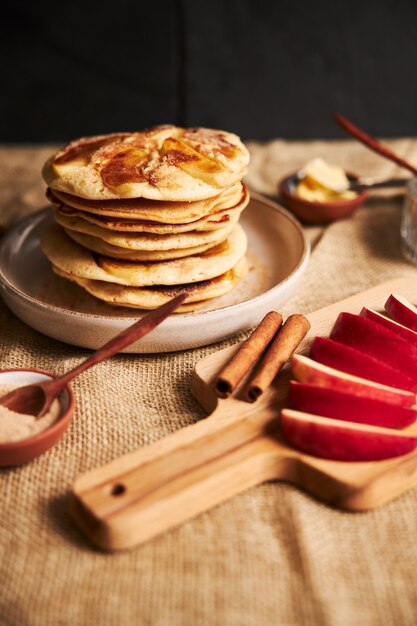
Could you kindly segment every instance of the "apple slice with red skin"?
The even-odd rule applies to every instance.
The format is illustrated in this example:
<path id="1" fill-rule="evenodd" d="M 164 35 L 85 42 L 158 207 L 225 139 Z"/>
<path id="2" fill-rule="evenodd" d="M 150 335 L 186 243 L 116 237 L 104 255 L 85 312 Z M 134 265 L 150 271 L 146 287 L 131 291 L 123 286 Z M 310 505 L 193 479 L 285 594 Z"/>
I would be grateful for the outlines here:
<path id="1" fill-rule="evenodd" d="M 413 379 L 401 371 L 377 359 L 358 350 L 324 337 L 315 337 L 310 348 L 310 357 L 316 361 L 328 366 L 350 374 L 386 385 L 409 391 L 417 392 L 417 379 Z"/>
<path id="2" fill-rule="evenodd" d="M 413 378 L 417 376 L 417 348 L 380 324 L 361 316 L 345 312 L 341 312 L 338 317 L 330 334 L 330 338 L 343 344 L 359 350 L 389 364 L 393 367 L 404 371 Z"/>
<path id="3" fill-rule="evenodd" d="M 290 381 L 288 396 L 288 403 L 291 409 L 341 420 L 397 429 L 403 428 L 415 422 L 417 418 L 417 410 L 387 403 L 367 397 L 357 396 L 331 388 L 305 383 Z"/>
<path id="4" fill-rule="evenodd" d="M 385 304 L 385 310 L 394 320 L 412 330 L 417 332 L 417 308 L 406 299 L 399 295 L 395 294 L 391 294 Z"/>
<path id="5" fill-rule="evenodd" d="M 292 372 L 294 377 L 299 381 L 318 385 L 324 387 L 330 387 L 348 393 L 375 399 L 405 407 L 410 407 L 414 405 L 417 397 L 411 392 L 384 385 L 379 383 L 345 373 L 317 362 L 305 356 L 296 354 L 292 359 Z"/>
<path id="6" fill-rule="evenodd" d="M 354 462 L 375 461 L 397 457 L 412 452 L 417 446 L 417 437 L 390 429 L 336 420 L 288 409 L 281 409 L 281 433 L 286 442 L 302 452 L 319 457 L 333 460 Z"/>
<path id="7" fill-rule="evenodd" d="M 389 330 L 396 334 L 403 339 L 411 343 L 417 347 L 417 333 L 409 328 L 373 310 L 366 307 L 363 307 L 360 313 L 360 315 L 375 322 L 380 324 Z"/>

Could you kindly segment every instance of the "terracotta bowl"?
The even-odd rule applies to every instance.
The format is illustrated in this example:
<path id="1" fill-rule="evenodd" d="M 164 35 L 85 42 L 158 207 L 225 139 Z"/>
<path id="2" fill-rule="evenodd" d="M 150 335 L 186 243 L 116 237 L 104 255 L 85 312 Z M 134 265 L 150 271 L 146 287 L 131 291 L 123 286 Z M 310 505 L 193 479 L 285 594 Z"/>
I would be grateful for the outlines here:
<path id="1" fill-rule="evenodd" d="M 283 178 L 279 184 L 279 191 L 282 203 L 304 222 L 315 224 L 323 224 L 327 223 L 350 216 L 364 201 L 368 194 L 366 190 L 357 192 L 357 196 L 353 199 L 327 203 L 313 202 L 300 198 L 296 194 L 296 186 L 299 180 L 297 171 Z M 348 173 L 347 175 L 350 181 L 358 180 L 355 175 Z"/>
<path id="2" fill-rule="evenodd" d="M 44 431 L 28 438 L 13 442 L 7 443 L 0 443 L 0 466 L 4 467 L 9 466 L 22 464 L 32 460 L 46 451 L 54 445 L 60 438 L 68 427 L 70 419 L 73 413 L 75 404 L 73 392 L 68 383 L 61 393 L 59 399 L 61 406 L 61 412 L 58 420 Z M 25 369 L 7 369 L 5 370 L 0 370 L 0 384 L 9 384 L 22 386 L 54 378 L 53 374 L 39 370 Z"/>

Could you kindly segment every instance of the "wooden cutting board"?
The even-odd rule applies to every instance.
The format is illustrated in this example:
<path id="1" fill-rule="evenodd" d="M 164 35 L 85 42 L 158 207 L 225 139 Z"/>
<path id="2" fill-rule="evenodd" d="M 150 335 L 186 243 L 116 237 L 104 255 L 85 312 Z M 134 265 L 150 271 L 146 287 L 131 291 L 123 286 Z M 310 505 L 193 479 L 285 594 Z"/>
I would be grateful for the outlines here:
<path id="1" fill-rule="evenodd" d="M 354 511 L 367 510 L 386 503 L 417 483 L 417 452 L 385 461 L 353 463 L 325 460 L 303 454 L 285 444 L 279 433 L 279 410 L 284 404 L 289 375 L 289 367 L 279 375 L 278 379 L 255 404 L 248 404 L 235 397 L 223 400 L 217 398 L 211 386 L 213 378 L 238 348 L 239 344 L 214 353 L 197 363 L 191 381 L 192 392 L 210 416 L 151 445 L 128 454 L 82 476 L 75 483 L 71 494 L 70 511 L 76 523 L 95 545 L 110 551 L 133 547 L 185 521 L 248 488 L 266 481 L 279 479 L 289 481 L 331 505 Z M 308 316 L 312 328 L 296 352 L 307 353 L 314 335 L 327 336 L 339 312 L 344 311 L 359 313 L 363 305 L 381 311 L 389 293 L 402 294 L 413 302 L 417 302 L 417 281 L 409 276 L 388 282 L 320 310 Z M 417 434 L 417 424 L 406 429 Z"/>

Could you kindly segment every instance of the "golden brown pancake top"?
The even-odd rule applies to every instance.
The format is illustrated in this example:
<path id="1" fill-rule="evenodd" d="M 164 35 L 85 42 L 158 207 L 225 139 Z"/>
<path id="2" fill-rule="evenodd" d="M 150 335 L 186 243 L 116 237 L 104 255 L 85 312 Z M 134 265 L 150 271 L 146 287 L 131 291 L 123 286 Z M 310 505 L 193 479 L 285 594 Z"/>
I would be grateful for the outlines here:
<path id="1" fill-rule="evenodd" d="M 53 155 L 44 166 L 43 175 L 48 185 L 53 189 L 90 199 L 145 198 L 160 200 L 176 200 L 194 201 L 212 197 L 239 181 L 245 173 L 249 160 L 249 153 L 236 135 L 225 131 L 203 128 L 186 129 L 170 125 L 164 125 L 132 133 L 119 133 L 76 140 Z"/>

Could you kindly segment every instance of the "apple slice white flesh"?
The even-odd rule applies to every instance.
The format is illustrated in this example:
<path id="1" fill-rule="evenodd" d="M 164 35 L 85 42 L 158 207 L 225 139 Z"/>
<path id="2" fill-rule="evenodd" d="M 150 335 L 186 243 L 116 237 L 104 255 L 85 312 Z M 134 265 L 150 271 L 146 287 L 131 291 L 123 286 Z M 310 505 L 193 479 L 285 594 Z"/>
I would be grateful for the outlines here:
<path id="1" fill-rule="evenodd" d="M 292 359 L 292 371 L 293 375 L 298 381 L 310 383 L 326 387 L 330 387 L 352 394 L 376 399 L 401 406 L 408 407 L 415 405 L 416 397 L 414 393 L 385 385 L 348 374 L 322 364 L 302 355 L 294 355 Z"/>
<path id="2" fill-rule="evenodd" d="M 322 337 L 315 337 L 310 348 L 310 356 L 313 360 L 346 373 L 397 388 L 409 391 L 417 392 L 417 380 L 410 377 L 399 369 L 395 369 L 386 363 L 375 358 L 356 349 L 337 342 L 331 339 Z"/>
<path id="3" fill-rule="evenodd" d="M 341 312 L 337 319 L 330 334 L 330 338 L 343 344 L 357 349 L 404 371 L 413 378 L 417 378 L 417 348 L 380 324 L 361 316 L 346 312 Z"/>
<path id="4" fill-rule="evenodd" d="M 396 334 L 403 339 L 411 343 L 417 347 L 417 332 L 414 331 L 400 323 L 393 320 L 373 310 L 366 307 L 363 307 L 360 313 L 360 315 L 375 322 L 380 324 L 389 330 Z"/>
<path id="5" fill-rule="evenodd" d="M 368 397 L 358 396 L 327 387 L 321 387 L 316 385 L 291 381 L 289 386 L 288 401 L 290 408 L 300 411 L 336 419 L 384 427 L 401 429 L 415 422 L 417 418 L 417 410 L 388 403 Z"/>
<path id="6" fill-rule="evenodd" d="M 335 420 L 322 416 L 318 416 L 289 409 L 281 409 L 281 430 L 283 438 L 292 446 L 298 450 L 311 455 L 332 460 L 356 462 L 383 460 L 404 455 L 413 451 L 417 446 L 417 437 L 390 429 Z"/>
<path id="7" fill-rule="evenodd" d="M 395 321 L 414 331 L 417 331 L 417 308 L 405 298 L 396 294 L 391 294 L 385 304 L 385 310 Z"/>

